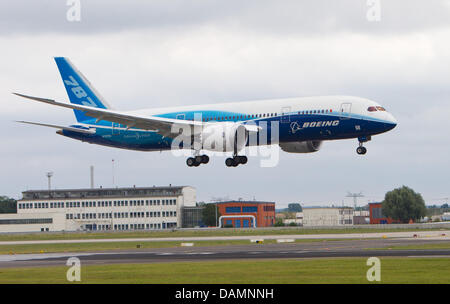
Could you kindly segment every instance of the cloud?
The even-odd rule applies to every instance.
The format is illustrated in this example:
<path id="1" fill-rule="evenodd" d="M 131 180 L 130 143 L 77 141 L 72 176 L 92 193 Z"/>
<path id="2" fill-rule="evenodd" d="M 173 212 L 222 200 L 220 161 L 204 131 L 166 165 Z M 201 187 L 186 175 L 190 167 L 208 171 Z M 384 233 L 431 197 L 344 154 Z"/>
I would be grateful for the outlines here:
<path id="1" fill-rule="evenodd" d="M 291 0 L 281 2 L 270 0 L 230 1 L 208 0 L 187 1 L 177 0 L 173 1 L 109 0 L 99 0 L 93 1 L 81 0 L 81 22 L 68 22 L 66 16 L 69 7 L 65 1 L 41 0 L 37 1 L 15 0 L 8 0 L 0 2 L 0 33 L 7 35 L 21 33 L 63 33 L 67 35 L 80 33 L 91 34 L 146 28 L 161 29 L 166 28 L 182 30 L 191 27 L 205 26 L 216 27 L 226 27 L 236 31 L 257 31 L 279 35 L 294 34 L 328 35 L 343 31 L 371 33 L 375 34 L 386 33 L 402 33 L 447 26 L 449 8 L 448 1 L 438 0 L 430 0 L 425 3 L 420 0 L 398 0 L 394 1 L 380 0 L 381 14 L 381 22 L 367 22 L 367 12 L 370 7 L 365 0 L 317 0 L 312 2 Z"/>

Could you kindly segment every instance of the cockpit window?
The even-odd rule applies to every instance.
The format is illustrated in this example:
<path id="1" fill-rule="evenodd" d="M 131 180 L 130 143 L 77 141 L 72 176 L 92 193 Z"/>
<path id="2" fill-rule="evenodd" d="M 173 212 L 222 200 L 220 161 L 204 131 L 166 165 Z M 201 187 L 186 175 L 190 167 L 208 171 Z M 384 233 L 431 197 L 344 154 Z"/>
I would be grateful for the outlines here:
<path id="1" fill-rule="evenodd" d="M 367 110 L 370 112 L 378 111 L 377 110 L 378 107 L 372 106 L 370 106 L 370 108 L 369 106 Z"/>
<path id="2" fill-rule="evenodd" d="M 386 111 L 386 109 L 380 106 L 375 107 L 378 109 L 376 110 L 382 111 Z"/>

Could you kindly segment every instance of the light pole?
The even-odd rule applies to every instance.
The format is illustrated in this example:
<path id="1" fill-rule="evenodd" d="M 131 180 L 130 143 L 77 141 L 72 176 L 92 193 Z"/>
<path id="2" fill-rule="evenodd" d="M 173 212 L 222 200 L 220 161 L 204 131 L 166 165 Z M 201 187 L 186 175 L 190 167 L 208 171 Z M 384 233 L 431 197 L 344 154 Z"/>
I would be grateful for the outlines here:
<path id="1" fill-rule="evenodd" d="M 48 189 L 50 192 L 51 188 L 51 177 L 53 176 L 53 172 L 47 172 L 46 175 L 48 179 Z"/>

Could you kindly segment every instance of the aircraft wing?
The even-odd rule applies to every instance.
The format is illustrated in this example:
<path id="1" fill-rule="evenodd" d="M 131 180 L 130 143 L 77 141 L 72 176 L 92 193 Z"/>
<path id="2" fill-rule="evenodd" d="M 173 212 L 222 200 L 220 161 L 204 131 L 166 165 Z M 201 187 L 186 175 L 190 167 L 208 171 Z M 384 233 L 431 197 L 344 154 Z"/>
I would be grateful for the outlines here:
<path id="1" fill-rule="evenodd" d="M 137 128 L 145 130 L 152 130 L 164 136 L 173 138 L 179 134 L 177 129 L 175 128 L 176 134 L 171 132 L 173 124 L 182 127 L 188 127 L 201 126 L 204 124 L 200 121 L 192 121 L 166 118 L 151 116 L 145 116 L 131 115 L 118 111 L 108 109 L 98 108 L 70 103 L 66 103 L 60 102 L 50 99 L 29 96 L 17 93 L 12 93 L 18 96 L 37 101 L 53 105 L 82 111 L 86 115 L 97 119 L 97 121 L 103 120 L 118 123 L 125 125 L 129 128 Z"/>

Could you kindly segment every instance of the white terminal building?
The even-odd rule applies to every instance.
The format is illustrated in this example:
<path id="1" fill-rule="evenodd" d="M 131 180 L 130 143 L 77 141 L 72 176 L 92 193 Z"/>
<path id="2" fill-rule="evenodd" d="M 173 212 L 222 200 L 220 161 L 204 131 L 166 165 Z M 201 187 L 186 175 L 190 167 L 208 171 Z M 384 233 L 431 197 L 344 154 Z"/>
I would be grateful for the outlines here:
<path id="1" fill-rule="evenodd" d="M 74 189 L 52 190 L 31 190 L 22 192 L 23 196 L 17 203 L 17 214 L 0 214 L 0 232 L 66 231 L 72 231 L 89 230 L 93 231 L 116 230 L 146 230 L 180 228 L 182 217 L 181 213 L 182 207 L 192 207 L 196 205 L 196 189 L 189 186 L 171 186 L 167 187 L 143 187 L 121 188 Z"/>
<path id="2" fill-rule="evenodd" d="M 353 208 L 347 207 L 326 207 L 308 208 L 304 207 L 303 210 L 303 226 L 338 226 L 353 225 Z"/>

